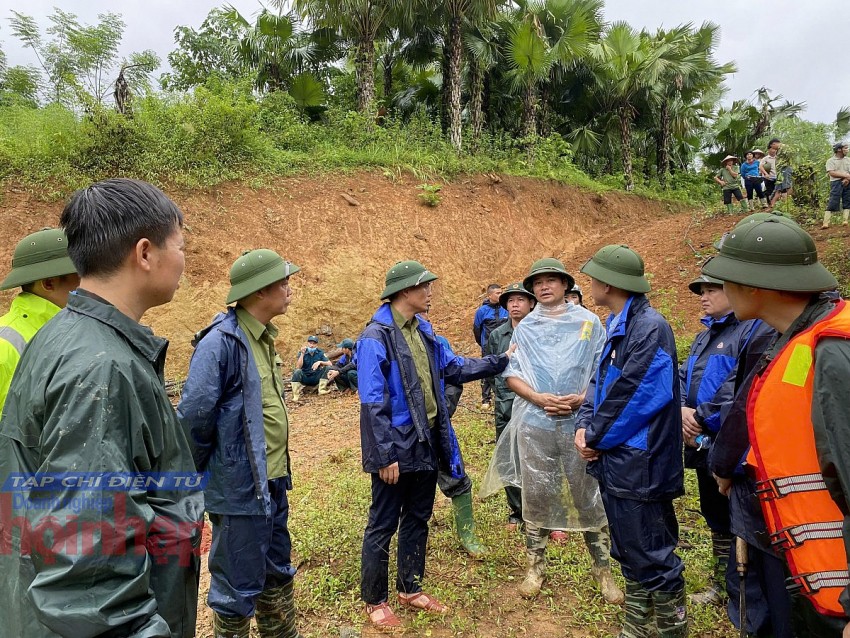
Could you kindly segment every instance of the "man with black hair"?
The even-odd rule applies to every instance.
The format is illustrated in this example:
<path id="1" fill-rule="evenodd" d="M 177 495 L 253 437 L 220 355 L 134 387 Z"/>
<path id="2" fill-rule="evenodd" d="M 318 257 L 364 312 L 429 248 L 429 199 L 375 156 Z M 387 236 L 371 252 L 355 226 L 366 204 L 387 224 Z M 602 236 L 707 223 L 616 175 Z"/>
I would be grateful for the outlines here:
<path id="1" fill-rule="evenodd" d="M 271 319 L 286 313 L 293 297 L 289 279 L 301 269 L 268 248 L 247 251 L 233 263 L 230 272 L 231 287 L 225 302 L 236 305 L 217 315 L 209 326 L 196 335 L 194 352 L 178 409 L 178 418 L 191 437 L 197 471 L 210 473 L 210 481 L 205 494 L 207 511 L 213 526 L 213 542 L 209 558 L 211 582 L 207 602 L 214 612 L 213 627 L 215 638 L 249 638 L 251 618 L 255 618 L 260 638 L 300 638 L 296 625 L 291 540 L 288 526 L 289 504 L 287 493 L 293 486 L 289 450 L 289 416 L 282 398 L 283 382 L 276 360 L 275 340 L 279 333 Z"/>
<path id="2" fill-rule="evenodd" d="M 508 318 L 507 311 L 498 304 L 502 289 L 498 283 L 491 283 L 487 288 L 487 297 L 475 313 L 473 328 L 473 333 L 483 355 L 485 351 L 489 336 L 493 330 L 504 323 Z M 486 409 L 490 407 L 494 382 L 492 377 L 482 378 L 482 408 Z"/>
<path id="3" fill-rule="evenodd" d="M 30 505 L 20 517 L 0 501 L 0 539 L 13 541 L 11 550 L 19 559 L 19 568 L 5 577 L 0 592 L 3 600 L 21 601 L 18 615 L 4 617 L 4 629 L 14 636 L 141 636 L 153 638 L 189 638 L 195 635 L 199 560 L 197 554 L 203 517 L 203 494 L 186 488 L 197 478 L 188 442 L 178 425 L 162 379 L 168 343 L 139 322 L 148 309 L 171 301 L 184 269 L 182 213 L 167 196 L 151 184 L 127 179 L 110 179 L 75 192 L 59 220 L 68 238 L 68 252 L 81 278 L 79 289 L 68 298 L 67 306 L 36 334 L 21 358 L 7 397 L 0 429 L 0 476 L 54 477 L 47 492 L 25 487 L 19 494 Z M 108 478 L 130 481 L 121 490 L 109 489 Z M 79 548 L 79 532 L 97 529 L 83 538 Z"/>

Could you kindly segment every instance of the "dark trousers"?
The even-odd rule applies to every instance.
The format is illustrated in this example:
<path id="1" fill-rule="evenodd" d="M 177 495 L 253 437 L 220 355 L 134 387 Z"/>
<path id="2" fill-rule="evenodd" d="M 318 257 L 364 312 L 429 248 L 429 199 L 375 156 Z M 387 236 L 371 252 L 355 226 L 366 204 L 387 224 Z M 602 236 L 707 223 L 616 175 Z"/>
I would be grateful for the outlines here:
<path id="1" fill-rule="evenodd" d="M 755 635 L 773 638 L 794 638 L 795 634 L 792 628 L 792 619 L 790 597 L 785 585 L 785 566 L 782 559 L 755 546 L 748 544 L 748 566 L 744 582 L 746 595 L 747 617 L 747 631 Z M 726 575 L 726 589 L 728 596 L 727 611 L 730 621 L 740 630 L 740 577 L 737 572 L 735 548 L 733 544 Z"/>
<path id="2" fill-rule="evenodd" d="M 829 193 L 829 197 L 826 210 L 832 212 L 838 212 L 842 209 L 850 209 L 850 185 L 845 186 L 841 180 L 835 180 L 829 182 L 830 189 Z"/>
<path id="3" fill-rule="evenodd" d="M 289 509 L 286 488 L 289 483 L 287 478 L 279 478 L 268 481 L 271 500 L 271 516 L 259 515 L 233 515 L 209 514 L 213 527 L 209 563 L 211 579 L 208 602 L 213 611 L 223 616 L 234 617 L 250 617 L 254 616 L 256 599 L 263 591 L 281 586 L 292 580 L 296 571 L 291 565 L 291 540 L 287 525 Z"/>
<path id="4" fill-rule="evenodd" d="M 791 617 L 791 598 L 785 586 L 785 565 L 782 559 L 764 547 L 766 529 L 760 506 L 754 492 L 755 487 L 752 481 L 742 476 L 735 476 L 733 480 L 729 501 L 732 534 L 747 541 L 749 565 L 746 578 L 747 630 L 759 636 L 770 636 L 774 638 L 794 638 Z M 730 558 L 727 574 L 727 590 L 729 597 L 728 611 L 730 619 L 736 626 L 740 624 L 739 601 L 740 594 L 739 577 L 734 571 L 736 563 L 734 553 Z"/>
<path id="5" fill-rule="evenodd" d="M 505 491 L 509 509 L 509 521 L 518 524 L 523 522 L 522 505 L 522 492 L 519 487 L 511 486 L 505 486 Z M 497 417 L 496 432 L 496 440 L 498 441 L 507 426 L 508 421 L 503 421 Z"/>
<path id="6" fill-rule="evenodd" d="M 764 198 L 765 194 L 763 184 L 763 179 L 759 177 L 747 177 L 745 180 L 745 187 L 748 200 L 752 201 L 754 198 L 754 193 L 760 199 Z"/>
<path id="7" fill-rule="evenodd" d="M 421 591 L 421 582 L 424 576 L 428 526 L 433 510 L 437 477 L 437 471 L 424 472 L 410 472 L 400 474 L 398 483 L 390 485 L 381 480 L 378 474 L 372 474 L 372 500 L 363 541 L 361 560 L 361 599 L 368 604 L 379 604 L 388 600 L 388 577 L 390 542 L 398 530 L 397 573 L 396 587 L 398 592 L 409 593 Z"/>
<path id="8" fill-rule="evenodd" d="M 792 613 L 794 629 L 798 637 L 813 638 L 841 638 L 843 630 L 850 620 L 846 617 L 841 618 L 823 615 L 817 612 L 811 602 L 805 596 L 795 594 L 792 598 Z"/>
<path id="9" fill-rule="evenodd" d="M 775 189 L 776 184 L 776 180 L 770 179 L 764 179 L 764 187 L 765 197 L 770 201 Z"/>
<path id="10" fill-rule="evenodd" d="M 342 373 L 337 376 L 334 381 L 338 389 L 342 391 L 348 389 L 356 391 L 358 387 L 357 382 L 357 370 L 352 370 L 345 373 Z"/>
<path id="11" fill-rule="evenodd" d="M 719 492 L 717 483 L 707 468 L 700 467 L 695 470 L 697 476 L 700 501 L 700 509 L 711 531 L 727 535 L 731 534 L 731 525 L 729 499 Z"/>
<path id="12" fill-rule="evenodd" d="M 678 524 L 671 500 L 655 501 L 641 501 L 613 496 L 600 483 L 600 489 L 610 528 L 612 544 L 611 555 L 620 563 L 623 576 L 628 580 L 640 583 L 643 588 L 649 591 L 673 592 L 682 590 L 685 586 L 683 575 L 684 565 L 674 551 L 678 542 Z"/>
<path id="13" fill-rule="evenodd" d="M 493 394 L 494 386 L 494 381 L 493 377 L 486 377 L 481 379 L 482 393 L 482 403 L 491 403 Z M 485 356 L 485 351 L 482 345 L 481 350 L 482 356 Z"/>

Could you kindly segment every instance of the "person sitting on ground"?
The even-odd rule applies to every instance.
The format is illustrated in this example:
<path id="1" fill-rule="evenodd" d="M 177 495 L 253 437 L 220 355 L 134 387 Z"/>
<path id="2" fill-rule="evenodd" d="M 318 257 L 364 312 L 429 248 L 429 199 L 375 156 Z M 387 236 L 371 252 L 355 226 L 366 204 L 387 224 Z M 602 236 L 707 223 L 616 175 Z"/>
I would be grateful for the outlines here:
<path id="1" fill-rule="evenodd" d="M 734 212 L 732 201 L 733 196 L 740 204 L 741 210 L 745 213 L 749 211 L 748 205 L 741 191 L 740 184 L 740 175 L 737 164 L 738 158 L 732 155 L 728 155 L 721 161 L 721 168 L 714 177 L 714 181 L 722 187 L 723 201 L 729 215 Z"/>
<path id="2" fill-rule="evenodd" d="M 327 378 L 328 382 L 335 382 L 338 390 L 343 391 L 357 391 L 357 372 L 354 357 L 355 343 L 351 338 L 346 338 L 336 346 L 343 351 L 343 355 L 332 364 L 328 362 Z"/>
<path id="3" fill-rule="evenodd" d="M 758 149 L 746 153 L 745 160 L 741 165 L 741 175 L 744 181 L 748 204 L 751 210 L 755 209 L 754 200 L 754 195 L 757 195 L 763 208 L 767 208 L 767 201 L 764 194 L 763 179 L 760 174 L 759 167 L 759 159 L 755 156 L 758 154 L 763 157 L 764 154 Z"/>
<path id="4" fill-rule="evenodd" d="M 329 361 L 323 350 L 318 347 L 318 338 L 314 335 L 310 335 L 299 351 L 296 366 L 291 379 L 292 397 L 292 402 L 296 403 L 300 402 L 300 397 L 303 386 L 318 387 L 318 394 L 322 395 L 329 393 L 327 375 L 328 371 L 323 363 Z"/>
<path id="5" fill-rule="evenodd" d="M 850 217 L 850 157 L 848 157 L 848 145 L 842 141 L 833 146 L 834 156 L 827 161 L 826 168 L 829 178 L 830 193 L 826 211 L 824 216 L 823 229 L 828 227 L 832 213 L 842 211 L 843 225 L 848 225 L 848 217 Z"/>

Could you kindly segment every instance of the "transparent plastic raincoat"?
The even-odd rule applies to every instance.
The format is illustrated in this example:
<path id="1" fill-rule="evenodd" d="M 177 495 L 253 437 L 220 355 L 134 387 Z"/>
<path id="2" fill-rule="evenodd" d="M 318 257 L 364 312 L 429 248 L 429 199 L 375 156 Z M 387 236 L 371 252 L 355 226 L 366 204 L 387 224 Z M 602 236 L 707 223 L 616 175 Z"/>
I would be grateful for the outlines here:
<path id="1" fill-rule="evenodd" d="M 546 414 L 544 410 L 517 395 L 514 401 L 511 419 L 497 444 L 481 489 L 481 496 L 493 495 L 507 485 L 522 489 L 523 517 L 528 524 L 546 529 L 585 531 L 601 529 L 607 522 L 596 479 L 586 473 L 587 464 L 574 448 L 574 415 L 553 417 Z M 564 396 L 584 392 L 598 363 L 606 338 L 601 322 L 596 315 L 580 306 L 566 303 L 549 309 L 539 304 L 515 329 L 512 341 L 518 346 L 503 376 L 520 378 L 538 392 Z"/>

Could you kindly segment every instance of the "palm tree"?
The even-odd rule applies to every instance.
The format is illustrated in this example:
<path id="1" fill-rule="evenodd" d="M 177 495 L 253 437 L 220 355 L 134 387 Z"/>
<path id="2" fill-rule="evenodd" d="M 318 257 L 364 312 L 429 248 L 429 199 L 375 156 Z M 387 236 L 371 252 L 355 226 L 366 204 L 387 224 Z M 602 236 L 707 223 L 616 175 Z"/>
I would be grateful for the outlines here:
<path id="1" fill-rule="evenodd" d="M 657 84 L 650 88 L 651 100 L 657 111 L 656 152 L 657 175 L 661 184 L 665 186 L 670 164 L 669 156 L 672 130 L 671 110 L 682 112 L 682 107 L 696 103 L 702 94 L 711 91 L 722 83 L 723 76 L 736 70 L 734 63 L 719 65 L 713 60 L 712 52 L 716 47 L 719 36 L 719 26 L 707 21 L 696 31 L 690 23 L 676 27 L 670 31 L 658 30 L 654 38 L 668 49 L 665 54 L 666 64 Z"/>
<path id="2" fill-rule="evenodd" d="M 307 16 L 319 26 L 328 28 L 337 32 L 341 38 L 351 43 L 354 48 L 354 60 L 357 89 L 357 110 L 362 113 L 372 113 L 375 96 L 375 63 L 376 41 L 391 27 L 390 18 L 394 10 L 411 10 L 414 3 L 407 0 L 295 0 L 295 5 L 302 15 Z"/>
<path id="3" fill-rule="evenodd" d="M 464 35 L 464 44 L 468 53 L 469 83 L 469 98 L 468 109 L 472 132 L 472 148 L 477 149 L 485 122 L 484 101 L 484 90 L 486 74 L 495 67 L 500 58 L 499 42 L 495 26 L 491 23 L 483 23 L 476 25 L 471 25 Z"/>
<path id="4" fill-rule="evenodd" d="M 658 83 L 667 63 L 665 57 L 670 47 L 653 39 L 645 32 L 639 33 L 625 22 L 615 22 L 607 30 L 601 40 L 589 47 L 600 107 L 614 111 L 618 117 L 626 190 L 634 189 L 632 158 L 632 125 L 635 115 L 635 103 L 643 90 Z"/>
<path id="5" fill-rule="evenodd" d="M 446 94 L 445 98 L 447 110 L 447 126 L 450 143 L 459 151 L 462 145 L 461 126 L 461 81 L 463 46 L 463 27 L 474 28 L 487 21 L 495 15 L 498 7 L 505 0 L 445 0 L 441 3 L 446 21 L 444 77 L 443 89 Z"/>

